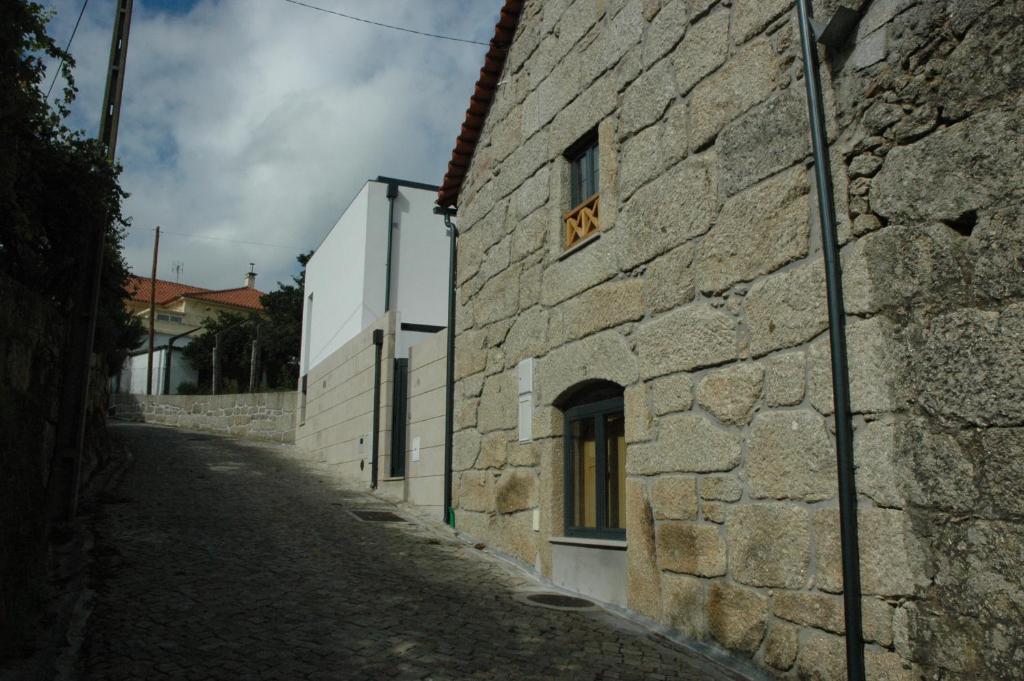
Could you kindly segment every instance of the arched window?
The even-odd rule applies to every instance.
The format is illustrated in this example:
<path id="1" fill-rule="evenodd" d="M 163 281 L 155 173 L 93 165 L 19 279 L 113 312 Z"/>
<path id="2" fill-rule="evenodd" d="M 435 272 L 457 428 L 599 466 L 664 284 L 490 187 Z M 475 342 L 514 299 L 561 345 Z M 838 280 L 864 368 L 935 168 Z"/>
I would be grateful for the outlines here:
<path id="1" fill-rule="evenodd" d="M 603 382 L 582 387 L 563 403 L 565 418 L 564 440 L 565 452 L 565 535 L 580 536 L 614 538 L 625 538 L 625 444 L 622 388 L 617 385 Z"/>

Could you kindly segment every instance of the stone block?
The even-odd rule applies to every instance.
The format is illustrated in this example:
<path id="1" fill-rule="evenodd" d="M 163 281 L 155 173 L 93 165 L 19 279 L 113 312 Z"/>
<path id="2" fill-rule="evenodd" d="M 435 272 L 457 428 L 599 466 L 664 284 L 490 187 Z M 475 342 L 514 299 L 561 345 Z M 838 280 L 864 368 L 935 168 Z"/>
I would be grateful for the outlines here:
<path id="1" fill-rule="evenodd" d="M 690 103 L 691 121 L 691 149 L 703 148 L 718 135 L 719 131 L 729 122 L 753 106 L 764 100 L 776 86 L 779 76 L 779 61 L 767 39 L 758 39 L 744 46 L 732 56 L 727 63 L 710 76 L 700 81 L 693 90 Z M 761 139 L 762 146 L 766 139 Z"/>
<path id="2" fill-rule="evenodd" d="M 515 319 L 504 341 L 503 348 L 508 366 L 514 366 L 524 358 L 541 356 L 548 348 L 547 333 L 549 318 L 548 312 L 543 308 L 536 306 L 519 314 Z"/>
<path id="3" fill-rule="evenodd" d="M 802 401 L 805 393 L 805 357 L 803 352 L 792 352 L 770 357 L 764 361 L 765 370 L 764 393 L 765 404 L 770 407 L 791 406 L 798 404 Z"/>
<path id="4" fill-rule="evenodd" d="M 844 639 L 837 636 L 818 632 L 812 632 L 804 638 L 796 665 L 797 678 L 818 681 L 844 681 L 847 677 L 845 663 L 845 648 Z"/>
<path id="5" fill-rule="evenodd" d="M 692 476 L 662 476 L 653 480 L 651 484 L 651 496 L 655 517 L 659 520 L 697 520 L 697 505 L 696 478 Z"/>
<path id="6" fill-rule="evenodd" d="M 726 201 L 714 226 L 700 244 L 696 259 L 698 284 L 702 292 L 713 293 L 724 291 L 734 284 L 768 274 L 808 254 L 809 214 L 807 172 L 802 166 L 796 166 L 738 194 Z"/>
<path id="7" fill-rule="evenodd" d="M 680 308 L 653 321 L 642 324 L 635 333 L 642 375 L 647 378 L 719 364 L 737 358 L 736 319 L 706 304 L 694 304 Z"/>
<path id="8" fill-rule="evenodd" d="M 810 519 L 806 510 L 800 507 L 769 504 L 750 505 L 730 508 L 726 523 L 726 532 L 730 542 L 730 572 L 735 581 L 749 585 L 798 589 L 807 587 L 811 562 Z"/>
<path id="9" fill-rule="evenodd" d="M 744 42 L 762 31 L 773 21 L 792 8 L 792 3 L 788 0 L 737 0 L 734 6 L 732 33 L 733 41 L 738 44 Z"/>
<path id="10" fill-rule="evenodd" d="M 697 401 L 703 408 L 725 424 L 741 426 L 748 423 L 754 406 L 760 397 L 763 383 L 764 371 L 760 365 L 753 363 L 738 363 L 709 373 L 701 380 L 697 390 Z"/>
<path id="11" fill-rule="evenodd" d="M 615 276 L 619 272 L 618 261 L 620 254 L 612 241 L 611 234 L 606 234 L 593 243 L 563 259 L 554 261 L 544 269 L 540 296 L 542 305 L 553 306 Z"/>
<path id="12" fill-rule="evenodd" d="M 1009 110 L 997 110 L 977 114 L 932 134 L 913 144 L 896 148 L 889 152 L 881 169 L 871 183 L 870 202 L 875 212 L 894 221 L 948 221 L 955 220 L 968 213 L 1015 196 L 1019 202 L 1024 184 L 1024 165 L 1019 162 L 1024 155 L 1024 124 L 1019 115 Z M 932 178 L 931 182 L 920 182 L 922 177 Z"/>
<path id="13" fill-rule="evenodd" d="M 854 413 L 875 413 L 892 411 L 901 405 L 900 394 L 907 391 L 898 384 L 899 370 L 903 363 L 898 355 L 898 342 L 895 337 L 897 332 L 894 325 L 880 315 L 870 319 L 847 325 L 846 333 L 850 383 L 851 408 Z M 809 396 L 811 402 L 817 410 L 827 415 L 834 411 L 829 340 L 826 334 L 813 342 L 807 355 L 810 368 Z"/>
<path id="14" fill-rule="evenodd" d="M 666 416 L 660 419 L 658 441 L 650 443 L 640 443 L 632 447 L 626 462 L 627 470 L 630 474 L 645 475 L 670 472 L 706 472 L 729 471 L 739 464 L 741 453 L 740 441 L 738 436 L 716 427 L 700 415 L 685 413 Z"/>
<path id="15" fill-rule="evenodd" d="M 825 421 L 821 416 L 809 410 L 796 411 L 766 412 L 758 414 L 753 423 L 748 444 L 747 473 L 751 495 L 756 498 L 787 499 L 812 502 L 827 499 L 836 495 L 836 475 L 834 449 Z"/>
<path id="16" fill-rule="evenodd" d="M 727 512 L 727 506 L 721 502 L 713 501 L 701 501 L 701 515 L 704 520 L 721 525 L 726 522 Z"/>
<path id="17" fill-rule="evenodd" d="M 666 60 L 657 64 L 642 74 L 624 93 L 619 111 L 619 122 L 618 135 L 624 137 L 649 126 L 660 119 L 675 96 L 676 92 L 675 79 L 670 60 Z"/>
<path id="18" fill-rule="evenodd" d="M 730 475 L 707 475 L 700 478 L 700 498 L 707 500 L 713 500 L 729 502 L 734 502 L 741 499 L 743 491 L 742 484 L 737 477 Z"/>
<path id="19" fill-rule="evenodd" d="M 726 545 L 717 526 L 713 525 L 685 522 L 670 522 L 661 524 L 656 527 L 657 563 L 659 569 L 705 577 L 724 576 L 726 569 Z"/>
<path id="20" fill-rule="evenodd" d="M 671 51 L 685 34 L 688 24 L 688 10 L 686 0 L 668 0 L 653 19 L 645 32 L 641 48 L 643 68 L 648 68 Z"/>
<path id="21" fill-rule="evenodd" d="M 504 431 L 495 431 L 482 436 L 480 454 L 475 463 L 473 468 L 482 469 L 502 469 L 507 462 L 509 434 Z"/>
<path id="22" fill-rule="evenodd" d="M 707 607 L 707 580 L 691 576 L 663 573 L 661 577 L 662 600 L 659 621 L 694 640 L 704 640 L 708 636 Z"/>
<path id="23" fill-rule="evenodd" d="M 713 582 L 708 588 L 708 613 L 709 629 L 713 638 L 728 649 L 752 655 L 759 647 L 765 633 L 768 604 L 768 599 L 755 591 L 739 586 L 723 582 Z"/>
<path id="24" fill-rule="evenodd" d="M 714 154 L 710 152 L 688 158 L 638 190 L 622 207 L 616 225 L 624 227 L 608 235 L 619 257 L 619 264 L 623 270 L 629 270 L 662 254 L 690 239 L 706 232 L 710 227 L 717 211 L 717 169 Z M 561 262 L 567 262 L 592 249 L 588 248 Z"/>
<path id="25" fill-rule="evenodd" d="M 623 142 L 618 173 L 620 199 L 627 200 L 639 188 L 662 172 L 664 165 L 661 155 L 663 132 L 662 126 L 654 125 L 649 127 Z"/>
<path id="26" fill-rule="evenodd" d="M 799 648 L 799 628 L 782 622 L 773 622 L 768 630 L 764 646 L 764 663 L 777 670 L 784 671 L 791 669 L 795 661 Z"/>
<path id="27" fill-rule="evenodd" d="M 668 413 L 690 410 L 693 403 L 693 383 L 688 374 L 676 374 L 669 376 L 665 376 L 654 380 L 651 384 L 652 399 L 654 411 L 658 416 Z"/>
<path id="28" fill-rule="evenodd" d="M 626 478 L 626 502 L 627 506 L 626 523 L 629 545 L 627 551 L 627 571 L 628 589 L 627 602 L 630 609 L 653 618 L 659 617 L 661 603 L 661 581 L 656 563 L 656 551 L 654 522 L 652 509 L 647 499 L 643 481 L 633 478 Z"/>
<path id="29" fill-rule="evenodd" d="M 504 270 L 485 283 L 475 299 L 475 316 L 478 324 L 486 324 L 515 315 L 518 311 L 519 277 L 520 273 L 518 267 L 513 266 Z"/>
<path id="30" fill-rule="evenodd" d="M 473 467 L 479 455 L 481 446 L 481 437 L 479 432 L 475 429 L 466 429 L 454 433 L 452 445 L 453 453 L 453 459 L 452 463 L 454 471 L 465 470 Z"/>
<path id="31" fill-rule="evenodd" d="M 638 361 L 623 336 L 614 330 L 608 330 L 559 347 L 540 359 L 535 370 L 535 391 L 538 404 L 551 404 L 570 388 L 581 382 L 589 380 L 607 380 L 627 387 L 638 380 Z"/>
<path id="32" fill-rule="evenodd" d="M 982 431 L 980 438 L 983 454 L 978 464 L 977 488 L 996 513 L 1002 516 L 1024 516 L 1024 428 L 993 428 Z M 965 460 L 962 452 L 956 451 L 960 456 L 949 457 L 955 467 L 943 477 L 952 478 L 949 484 L 955 485 L 958 479 L 965 488 L 973 477 L 967 475 L 970 462 Z M 936 456 L 934 463 L 938 463 L 946 457 Z M 944 441 L 948 444 L 950 439 L 946 437 Z"/>
<path id="33" fill-rule="evenodd" d="M 659 151 L 661 162 L 664 167 L 670 167 L 687 156 L 689 152 L 689 113 L 685 101 L 679 101 L 671 106 L 665 116 L 661 131 L 661 147 Z"/>
<path id="34" fill-rule="evenodd" d="M 538 493 L 537 476 L 534 470 L 525 468 L 513 468 L 503 472 L 495 487 L 495 508 L 500 513 L 511 513 L 537 507 L 538 503 Z"/>
<path id="35" fill-rule="evenodd" d="M 862 603 L 862 627 L 865 640 L 871 642 L 875 642 L 883 646 L 891 647 L 893 643 L 893 624 L 895 608 L 883 600 L 876 598 L 863 598 Z"/>
<path id="36" fill-rule="evenodd" d="M 938 316 L 924 333 L 923 348 L 914 358 L 920 377 L 921 403 L 925 409 L 947 421 L 986 426 L 1014 426 L 1024 423 L 1024 355 L 1019 351 L 1024 345 L 1024 304 L 1007 305 L 1001 312 L 973 309 L 965 309 Z"/>
<path id="37" fill-rule="evenodd" d="M 643 317 L 644 309 L 642 296 L 643 282 L 640 278 L 627 278 L 610 281 L 588 290 L 565 303 L 563 312 L 567 340 L 572 340 Z"/>
<path id="38" fill-rule="evenodd" d="M 629 2 L 598 32 L 594 40 L 583 53 L 584 77 L 591 79 L 614 65 L 641 40 L 645 28 L 648 24 L 643 15 L 643 5 L 639 2 Z"/>
<path id="39" fill-rule="evenodd" d="M 458 507 L 463 510 L 481 512 L 494 510 L 494 491 L 493 476 L 490 472 L 482 471 L 465 471 L 459 475 Z"/>
<path id="40" fill-rule="evenodd" d="M 752 110 L 721 131 L 717 145 L 721 167 L 721 188 L 724 195 L 729 196 L 802 160 L 810 153 L 809 139 L 807 131 L 807 111 L 804 90 L 800 87 L 777 93 L 760 106 Z"/>
<path id="41" fill-rule="evenodd" d="M 875 595 L 892 597 L 913 594 L 917 582 L 921 579 L 920 550 L 912 536 L 907 517 L 899 510 L 875 508 L 861 508 L 858 513 L 858 532 L 860 539 L 860 565 L 862 592 L 866 595 Z M 814 519 L 817 571 L 815 582 L 819 589 L 834 593 L 842 592 L 841 552 L 839 540 L 838 510 L 822 509 L 815 512 Z"/>
<path id="42" fill-rule="evenodd" d="M 793 623 L 823 630 L 838 634 L 845 632 L 843 599 L 839 596 L 812 592 L 792 591 L 776 591 L 772 597 L 772 612 L 775 616 Z"/>
<path id="43" fill-rule="evenodd" d="M 627 387 L 624 391 L 624 419 L 625 437 L 627 444 L 651 440 L 654 434 L 652 427 L 653 420 L 648 399 L 648 387 L 642 383 Z"/>
<path id="44" fill-rule="evenodd" d="M 750 353 L 756 357 L 778 349 L 795 346 L 812 339 L 828 327 L 825 291 L 824 269 L 822 264 L 815 262 L 794 269 L 770 276 L 755 283 L 745 298 L 743 307 L 750 332 Z"/>
<path id="45" fill-rule="evenodd" d="M 696 22 L 688 31 L 682 42 L 673 55 L 676 72 L 676 82 L 680 93 L 684 95 L 705 77 L 724 63 L 728 52 L 729 11 L 724 9 L 712 13 Z"/>
<path id="46" fill-rule="evenodd" d="M 695 278 L 692 266 L 694 253 L 693 244 L 683 244 L 650 263 L 643 277 L 643 302 L 645 311 L 650 314 L 666 311 L 693 302 L 695 293 Z"/>
<path id="47" fill-rule="evenodd" d="M 508 430 L 516 428 L 518 416 L 518 398 L 516 378 L 510 371 L 490 376 L 485 380 L 481 395 L 478 413 L 478 430 L 482 433 L 486 433 L 496 430 Z"/>

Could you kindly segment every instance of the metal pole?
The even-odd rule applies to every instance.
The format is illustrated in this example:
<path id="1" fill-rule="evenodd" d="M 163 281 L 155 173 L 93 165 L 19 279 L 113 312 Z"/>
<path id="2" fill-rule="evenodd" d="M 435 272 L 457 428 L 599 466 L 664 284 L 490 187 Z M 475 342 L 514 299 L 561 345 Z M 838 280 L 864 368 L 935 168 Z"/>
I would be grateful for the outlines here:
<path id="1" fill-rule="evenodd" d="M 257 392 L 258 382 L 257 378 L 258 370 L 259 347 L 260 339 L 260 324 L 255 325 L 255 337 L 252 342 L 250 370 L 249 391 L 251 393 Z"/>
<path id="2" fill-rule="evenodd" d="M 220 350 L 222 334 L 219 331 L 215 336 L 215 343 L 213 351 L 212 364 L 212 381 L 211 394 L 216 396 L 218 389 L 220 376 L 219 375 L 221 370 L 220 363 Z"/>
<path id="3" fill-rule="evenodd" d="M 455 348 L 455 322 L 456 312 L 455 308 L 457 261 L 457 243 L 458 231 L 451 219 L 452 211 L 443 211 L 444 221 L 449 234 L 450 248 L 449 247 L 448 317 L 446 371 L 445 445 L 444 456 L 444 522 L 453 526 L 452 492 L 453 480 L 452 472 L 453 456 Z"/>
<path id="4" fill-rule="evenodd" d="M 149 299 L 148 349 L 147 370 L 147 395 L 152 395 L 153 371 L 153 358 L 155 343 L 155 298 L 156 280 L 160 234 L 160 228 L 158 225 L 155 230 L 155 235 L 151 276 L 151 289 Z"/>
<path id="5" fill-rule="evenodd" d="M 387 193 L 387 197 L 389 201 L 387 241 L 386 256 L 386 271 L 385 292 L 384 311 L 389 312 L 391 305 L 391 292 L 393 244 L 394 218 L 394 214 L 395 200 L 398 195 L 398 186 L 395 182 L 388 183 Z"/>
<path id="6" fill-rule="evenodd" d="M 834 199 L 816 43 L 813 34 L 811 0 L 796 0 L 804 63 L 808 106 L 821 227 L 829 322 L 832 380 L 835 412 L 836 440 L 846 648 L 847 678 L 851 681 L 864 681 L 865 677 L 857 523 L 857 502 L 852 445 L 853 441 L 841 269 L 838 246 Z"/>
<path id="7" fill-rule="evenodd" d="M 373 393 L 373 422 L 371 464 L 371 489 L 376 489 L 378 485 L 380 415 L 380 397 L 381 369 L 383 338 L 383 329 L 375 329 L 372 336 L 375 349 L 374 380 Z"/>

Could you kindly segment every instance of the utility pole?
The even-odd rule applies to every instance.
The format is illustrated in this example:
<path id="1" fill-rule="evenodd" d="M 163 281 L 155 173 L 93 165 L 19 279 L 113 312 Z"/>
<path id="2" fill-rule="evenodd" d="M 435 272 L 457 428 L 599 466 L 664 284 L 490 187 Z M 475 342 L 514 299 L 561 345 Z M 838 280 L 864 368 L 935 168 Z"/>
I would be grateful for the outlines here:
<path id="1" fill-rule="evenodd" d="M 222 334 L 219 331 L 215 336 L 215 343 L 212 355 L 212 368 L 211 372 L 212 376 L 211 392 L 212 396 L 217 394 L 221 370 L 220 363 L 220 355 Z"/>
<path id="2" fill-rule="evenodd" d="M 69 331 L 65 348 L 64 374 L 55 443 L 55 459 L 49 484 L 48 495 L 52 517 L 56 520 L 71 520 L 76 515 L 81 461 L 83 454 L 90 389 L 91 369 L 105 241 L 108 215 L 101 224 L 83 226 L 89 233 L 88 244 L 79 263 L 69 318 Z M 99 139 L 105 147 L 110 163 L 114 161 L 133 0 L 117 0 L 117 12 L 115 17 L 103 108 L 100 119 Z"/>
<path id="3" fill-rule="evenodd" d="M 158 255 L 160 235 L 160 226 L 155 227 L 155 236 L 151 277 L 151 288 L 149 300 L 148 348 L 147 373 L 147 396 L 152 394 L 153 372 L 153 365 L 155 342 L 155 300 L 156 278 L 158 262 Z"/>

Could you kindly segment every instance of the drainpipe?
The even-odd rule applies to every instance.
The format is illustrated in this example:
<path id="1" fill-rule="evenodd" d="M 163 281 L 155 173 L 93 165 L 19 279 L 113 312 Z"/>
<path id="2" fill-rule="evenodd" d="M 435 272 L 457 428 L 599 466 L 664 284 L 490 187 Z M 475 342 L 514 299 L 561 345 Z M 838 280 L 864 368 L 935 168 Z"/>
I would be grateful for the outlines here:
<path id="1" fill-rule="evenodd" d="M 818 32 L 812 22 L 811 0 L 796 0 L 802 46 L 809 117 L 820 216 L 828 309 L 832 382 L 834 399 L 841 541 L 847 672 L 848 681 L 865 681 L 857 520 L 857 502 L 852 445 L 853 441 L 841 269 L 838 246 L 834 200 L 820 75 L 818 65 L 816 39 L 831 44 L 844 38 L 840 23 L 851 27 L 849 14 L 839 13 L 829 25 Z"/>
<path id="2" fill-rule="evenodd" d="M 393 240 L 394 218 L 395 200 L 398 195 L 398 185 L 393 182 L 388 184 L 387 191 L 387 197 L 389 201 L 386 256 L 386 272 L 385 293 L 384 310 L 386 314 L 390 310 L 391 296 L 392 262 Z"/>
<path id="3" fill-rule="evenodd" d="M 375 350 L 373 401 L 373 421 L 371 467 L 371 489 L 376 489 L 378 485 L 379 447 L 380 415 L 380 394 L 383 335 L 383 329 L 374 329 L 372 338 Z"/>
<path id="4" fill-rule="evenodd" d="M 162 392 L 166 395 L 170 395 L 171 366 L 175 340 L 191 334 L 202 329 L 204 327 L 197 327 L 172 337 L 168 340 L 166 350 L 167 354 L 165 366 L 164 388 Z"/>
<path id="5" fill-rule="evenodd" d="M 451 219 L 456 212 L 452 209 L 438 209 L 434 211 L 443 215 L 450 241 L 449 266 L 449 283 L 446 376 L 444 473 L 444 523 L 454 526 L 454 515 L 452 507 L 452 494 L 453 478 L 452 474 L 453 452 L 454 386 L 455 342 L 455 308 L 457 257 L 457 243 L 458 231 Z"/>

